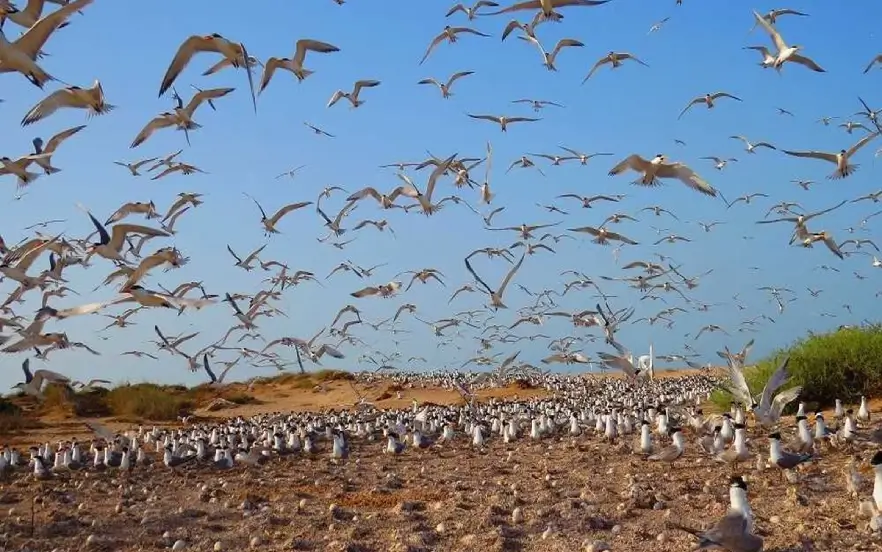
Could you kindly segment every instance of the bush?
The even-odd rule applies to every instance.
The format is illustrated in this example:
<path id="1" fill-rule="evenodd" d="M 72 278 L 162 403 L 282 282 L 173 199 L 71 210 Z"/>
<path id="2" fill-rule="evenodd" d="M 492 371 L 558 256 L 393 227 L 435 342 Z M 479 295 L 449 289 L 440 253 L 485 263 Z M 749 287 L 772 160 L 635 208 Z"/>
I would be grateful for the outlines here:
<path id="1" fill-rule="evenodd" d="M 803 385 L 803 390 L 798 400 L 814 407 L 822 407 L 832 405 L 837 398 L 846 403 L 857 403 L 862 395 L 871 396 L 882 394 L 882 325 L 873 325 L 855 328 L 846 328 L 823 334 L 811 334 L 783 350 L 777 351 L 757 364 L 744 370 L 745 378 L 753 395 L 760 394 L 767 380 L 786 355 L 790 356 L 789 368 L 790 378 L 781 389 L 796 385 Z M 732 398 L 728 391 L 720 390 L 712 394 L 711 401 L 718 406 L 727 410 Z"/>
<path id="2" fill-rule="evenodd" d="M 132 385 L 125 385 L 112 389 L 107 396 L 107 403 L 112 415 L 129 419 L 141 419 L 155 421 L 165 421 L 176 420 L 180 415 L 185 414 L 192 405 L 186 396 L 179 394 L 174 388 L 164 387 L 149 383 L 141 383 Z"/>
<path id="3" fill-rule="evenodd" d="M 0 436 L 4 436 L 26 430 L 39 428 L 43 427 L 43 424 L 24 415 L 21 408 L 6 398 L 0 398 Z"/>

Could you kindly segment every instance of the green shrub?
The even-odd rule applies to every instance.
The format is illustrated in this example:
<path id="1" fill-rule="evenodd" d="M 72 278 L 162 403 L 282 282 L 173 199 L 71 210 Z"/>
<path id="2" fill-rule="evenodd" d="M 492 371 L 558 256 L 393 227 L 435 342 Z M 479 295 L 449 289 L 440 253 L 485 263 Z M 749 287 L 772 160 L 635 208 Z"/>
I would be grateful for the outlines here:
<path id="1" fill-rule="evenodd" d="M 791 376 L 781 389 L 796 385 L 803 385 L 803 390 L 798 400 L 806 403 L 811 407 L 822 407 L 832 405 L 837 398 L 846 403 L 857 403 L 862 395 L 875 396 L 882 394 L 882 325 L 873 325 L 857 328 L 846 328 L 823 334 L 810 334 L 805 338 L 799 340 L 787 349 L 777 351 L 767 358 L 744 370 L 745 378 L 754 396 L 760 393 L 769 377 L 786 355 L 790 356 L 788 371 Z M 711 400 L 718 407 L 727 409 L 732 398 L 727 391 L 719 390 L 713 393 Z"/>
<path id="2" fill-rule="evenodd" d="M 192 406 L 187 397 L 180 394 L 176 389 L 148 383 L 141 383 L 132 385 L 125 385 L 112 389 L 107 396 L 107 403 L 112 415 L 129 419 L 141 419 L 155 421 L 164 421 L 175 420 Z"/>

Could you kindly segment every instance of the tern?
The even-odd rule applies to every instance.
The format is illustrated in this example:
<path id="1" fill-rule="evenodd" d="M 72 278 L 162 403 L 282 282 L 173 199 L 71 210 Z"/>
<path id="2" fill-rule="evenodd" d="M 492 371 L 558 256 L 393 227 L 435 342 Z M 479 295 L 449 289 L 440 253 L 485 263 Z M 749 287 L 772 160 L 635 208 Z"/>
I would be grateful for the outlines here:
<path id="1" fill-rule="evenodd" d="M 54 371 L 43 369 L 35 370 L 32 375 L 30 368 L 30 359 L 26 359 L 21 366 L 25 376 L 25 382 L 16 384 L 13 388 L 20 390 L 28 395 L 41 399 L 43 398 L 43 394 L 42 390 L 44 383 L 58 383 L 66 386 L 70 384 L 71 380 L 67 377 Z"/>
<path id="2" fill-rule="evenodd" d="M 342 90 L 338 90 L 333 94 L 326 107 L 330 107 L 337 103 L 340 99 L 345 98 L 350 102 L 353 108 L 357 108 L 366 101 L 359 100 L 359 95 L 362 89 L 375 87 L 380 85 L 382 83 L 377 80 L 360 80 L 355 82 L 353 90 L 350 94 Z"/>
<path id="3" fill-rule="evenodd" d="M 270 57 L 266 62 L 260 84 L 259 92 L 262 92 L 268 85 L 277 69 L 285 70 L 294 74 L 297 79 L 301 82 L 314 73 L 314 71 L 308 70 L 303 67 L 307 52 L 328 53 L 340 52 L 339 48 L 331 44 L 311 39 L 299 39 L 295 46 L 295 53 L 293 58 L 282 58 Z"/>
<path id="4" fill-rule="evenodd" d="M 700 540 L 694 550 L 704 550 L 721 549 L 730 552 L 762 552 L 764 545 L 763 539 L 751 532 L 752 518 L 746 515 L 743 510 L 746 500 L 746 484 L 741 477 L 733 478 L 730 484 L 730 508 L 724 517 L 705 530 L 699 531 L 671 521 L 666 522 L 667 526 L 690 533 Z M 740 490 L 737 506 L 732 491 L 737 486 Z"/>
<path id="5" fill-rule="evenodd" d="M 433 39 L 425 53 L 419 64 L 422 65 L 438 44 L 446 40 L 452 44 L 456 42 L 460 33 L 478 35 L 476 36 L 487 37 L 491 36 L 481 32 L 467 27 L 452 27 L 447 24 L 442 32 Z"/>
<path id="6" fill-rule="evenodd" d="M 481 286 L 486 290 L 490 297 L 492 307 L 496 309 L 505 309 L 508 307 L 501 301 L 506 288 L 520 268 L 525 258 L 526 254 L 525 252 L 521 258 L 511 269 L 507 274 L 500 285 L 495 291 L 488 286 L 476 273 L 469 262 L 468 258 L 465 259 L 465 266 L 470 273 Z"/>
<path id="7" fill-rule="evenodd" d="M 31 108 L 21 121 L 21 126 L 28 126 L 51 115 L 61 108 L 88 109 L 90 117 L 105 114 L 115 109 L 114 105 L 106 103 L 102 86 L 99 80 L 95 80 L 91 88 L 83 88 L 72 86 L 58 90 L 50 94 Z"/>
<path id="8" fill-rule="evenodd" d="M 454 74 L 445 82 L 440 82 L 433 78 L 427 78 L 419 81 L 417 84 L 432 84 L 438 87 L 441 92 L 444 99 L 446 99 L 453 95 L 450 91 L 453 84 L 460 78 L 474 74 L 474 71 L 462 71 Z"/>
<path id="9" fill-rule="evenodd" d="M 792 62 L 800 64 L 816 72 L 824 72 L 826 71 L 811 59 L 796 53 L 803 48 L 799 45 L 788 46 L 779 33 L 766 18 L 753 11 L 757 24 L 763 27 L 765 31 L 769 34 L 777 50 L 774 63 L 771 65 L 779 72 L 786 62 Z"/>
<path id="10" fill-rule="evenodd" d="M 455 5 L 446 13 L 445 17 L 449 17 L 460 10 L 462 12 L 467 16 L 469 20 L 473 20 L 478 15 L 478 10 L 482 7 L 499 7 L 498 3 L 487 0 L 478 0 L 475 4 L 470 7 L 467 7 L 460 3 Z"/>
<path id="11" fill-rule="evenodd" d="M 210 52 L 219 54 L 231 62 L 234 67 L 240 67 L 242 61 L 248 57 L 244 55 L 243 45 L 232 42 L 219 34 L 214 33 L 209 35 L 193 35 L 188 38 L 180 45 L 167 70 L 162 80 L 158 96 L 164 95 L 195 55 L 201 52 Z"/>
<path id="12" fill-rule="evenodd" d="M 554 65 L 556 57 L 564 47 L 584 47 L 583 43 L 577 40 L 569 38 L 564 38 L 559 40 L 552 52 L 546 52 L 539 40 L 532 36 L 520 36 L 519 39 L 535 44 L 539 50 L 543 57 L 543 65 L 550 71 L 557 71 L 556 65 Z"/>
<path id="13" fill-rule="evenodd" d="M 642 174 L 642 176 L 633 183 L 645 186 L 660 186 L 660 178 L 676 178 L 694 190 L 709 196 L 715 197 L 718 193 L 713 187 L 687 166 L 679 162 L 667 163 L 667 158 L 662 154 L 658 154 L 652 160 L 647 160 L 636 154 L 632 154 L 613 167 L 609 172 L 610 176 L 618 175 L 629 169 Z"/>
<path id="14" fill-rule="evenodd" d="M 542 119 L 525 117 L 511 117 L 487 115 L 479 115 L 467 114 L 470 118 L 494 122 L 499 124 L 502 132 L 507 132 L 508 125 L 517 122 L 534 122 L 539 121 Z"/>
<path id="15" fill-rule="evenodd" d="M 632 54 L 625 52 L 618 52 L 610 51 L 608 54 L 598 60 L 581 83 L 583 84 L 601 67 L 606 64 L 610 64 L 612 69 L 615 69 L 621 67 L 624 60 L 632 60 L 645 67 L 649 67 L 647 64 Z"/>
<path id="16" fill-rule="evenodd" d="M 144 226 L 124 223 L 114 225 L 109 233 L 105 227 L 87 210 L 88 215 L 99 235 L 100 241 L 92 244 L 88 251 L 87 259 L 96 254 L 106 259 L 125 263 L 122 253 L 122 248 L 129 234 L 139 234 L 143 236 L 160 237 L 170 237 L 169 233 L 162 230 Z"/>
<path id="17" fill-rule="evenodd" d="M 291 212 L 313 204 L 312 201 L 292 203 L 281 208 L 271 217 L 267 217 L 266 213 L 258 201 L 246 193 L 245 195 L 251 199 L 259 209 L 261 213 L 261 222 L 264 227 L 265 235 L 277 234 L 281 233 L 274 227 L 285 215 Z"/>
<path id="18" fill-rule="evenodd" d="M 192 118 L 200 105 L 204 102 L 209 102 L 233 92 L 235 88 L 219 88 L 215 89 L 203 90 L 194 95 L 185 107 L 182 101 L 176 94 L 178 104 L 172 112 L 165 112 L 155 117 L 140 131 L 131 144 L 129 148 L 135 148 L 143 143 L 158 129 L 173 127 L 187 131 L 196 129 L 202 126 L 194 122 Z"/>
<path id="19" fill-rule="evenodd" d="M 44 87 L 47 82 L 55 79 L 37 64 L 36 60 L 47 40 L 56 30 L 62 26 L 73 13 L 81 10 L 91 4 L 95 0 L 74 0 L 65 6 L 43 17 L 18 38 L 11 42 L 7 39 L 0 21 L 0 72 L 17 72 L 27 77 L 29 81 L 40 88 Z"/>
<path id="20" fill-rule="evenodd" d="M 827 179 L 836 180 L 846 178 L 852 174 L 858 169 L 859 165 L 849 163 L 852 156 L 863 147 L 878 136 L 881 132 L 877 132 L 867 135 L 859 140 L 854 146 L 847 150 L 843 149 L 836 153 L 830 153 L 818 151 L 796 151 L 782 150 L 785 154 L 797 157 L 818 159 L 827 161 L 836 164 L 837 168 Z"/>
<path id="21" fill-rule="evenodd" d="M 494 15 L 526 10 L 540 10 L 541 20 L 560 21 L 564 17 L 555 11 L 555 8 L 578 6 L 589 7 L 603 5 L 611 0 L 526 0 L 512 5 L 498 11 L 486 13 L 486 15 Z"/>
<path id="22" fill-rule="evenodd" d="M 725 92 L 718 92 L 711 94 L 710 93 L 695 98 L 690 101 L 681 112 L 678 117 L 678 120 L 682 118 L 685 113 L 690 110 L 691 107 L 698 104 L 705 104 L 709 110 L 715 107 L 715 101 L 721 98 L 729 98 L 741 102 L 740 98 Z"/>
<path id="23" fill-rule="evenodd" d="M 766 142 L 751 143 L 748 139 L 743 136 L 739 135 L 733 135 L 729 138 L 739 140 L 743 142 L 745 146 L 747 152 L 751 154 L 755 154 L 756 148 L 764 147 L 769 149 L 776 150 L 776 147 Z"/>

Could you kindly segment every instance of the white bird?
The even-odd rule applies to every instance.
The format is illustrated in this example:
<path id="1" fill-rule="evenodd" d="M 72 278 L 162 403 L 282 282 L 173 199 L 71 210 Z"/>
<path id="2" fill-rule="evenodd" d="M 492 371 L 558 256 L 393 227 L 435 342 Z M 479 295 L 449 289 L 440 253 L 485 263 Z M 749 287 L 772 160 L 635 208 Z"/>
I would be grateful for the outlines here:
<path id="1" fill-rule="evenodd" d="M 838 153 L 830 153 L 818 151 L 796 151 L 782 150 L 785 154 L 797 157 L 818 159 L 827 161 L 836 164 L 837 168 L 832 174 L 826 178 L 836 180 L 848 177 L 856 171 L 859 165 L 849 163 L 852 156 L 863 147 L 878 136 L 880 132 L 875 132 L 862 138 L 853 146 L 848 150 L 843 149 Z"/>
<path id="2" fill-rule="evenodd" d="M 381 84 L 381 82 L 377 80 L 360 80 L 355 82 L 353 90 L 350 94 L 341 90 L 337 90 L 332 96 L 327 105 L 327 107 L 331 107 L 341 99 L 344 98 L 348 100 L 352 104 L 352 108 L 357 108 L 366 101 L 359 100 L 359 94 L 363 88 L 368 88 L 375 87 Z"/>
<path id="3" fill-rule="evenodd" d="M 37 64 L 36 60 L 47 40 L 57 29 L 61 27 L 73 13 L 81 10 L 91 4 L 95 0 L 75 0 L 42 18 L 15 40 L 11 42 L 7 39 L 0 24 L 0 73 L 17 72 L 23 75 L 36 86 L 43 88 L 48 81 L 55 79 Z"/>
<path id="4" fill-rule="evenodd" d="M 678 117 L 678 121 L 692 106 L 704 103 L 709 110 L 715 107 L 715 101 L 721 98 L 730 98 L 740 102 L 743 101 L 739 98 L 726 92 L 719 92 L 711 94 L 710 93 L 695 98 L 690 101 L 681 112 Z"/>
<path id="5" fill-rule="evenodd" d="M 646 67 L 650 67 L 648 65 L 632 54 L 625 52 L 618 53 L 611 50 L 608 54 L 598 60 L 589 72 L 587 76 L 583 79 L 582 84 L 583 84 L 594 74 L 597 69 L 606 64 L 611 64 L 611 68 L 614 69 L 618 68 L 622 65 L 622 61 L 630 59 Z"/>
<path id="6" fill-rule="evenodd" d="M 554 63 L 557 56 L 564 47 L 584 47 L 583 43 L 577 40 L 569 38 L 564 38 L 559 40 L 552 52 L 546 52 L 541 43 L 535 37 L 527 35 L 529 36 L 519 36 L 519 38 L 525 41 L 530 42 L 536 45 L 543 57 L 543 65 L 550 71 L 558 71 Z"/>
<path id="7" fill-rule="evenodd" d="M 729 138 L 736 139 L 742 141 L 745 145 L 746 151 L 751 154 L 754 154 L 756 148 L 763 147 L 774 150 L 778 149 L 776 147 L 766 142 L 758 142 L 754 144 L 749 141 L 746 137 L 739 135 L 733 135 Z"/>
<path id="8" fill-rule="evenodd" d="M 268 85 L 274 74 L 277 69 L 287 70 L 295 75 L 298 81 L 302 81 L 315 72 L 308 70 L 303 67 L 307 52 L 327 53 L 340 52 L 339 48 L 331 44 L 315 40 L 307 39 L 301 39 L 297 41 L 295 48 L 295 53 L 293 58 L 282 58 L 270 57 L 266 62 L 260 84 L 259 92 L 262 92 Z"/>
<path id="9" fill-rule="evenodd" d="M 800 64 L 816 72 L 824 72 L 826 71 L 810 58 L 801 55 L 797 53 L 803 47 L 799 45 L 788 46 L 779 33 L 766 18 L 753 11 L 757 24 L 763 27 L 770 36 L 777 50 L 774 63 L 772 65 L 776 70 L 780 71 L 784 64 L 788 62 L 792 62 Z"/>
<path id="10" fill-rule="evenodd" d="M 28 126 L 51 115 L 61 108 L 87 109 L 90 117 L 105 114 L 116 107 L 106 102 L 101 82 L 96 79 L 90 88 L 83 88 L 72 86 L 60 89 L 50 94 L 31 108 L 21 121 L 21 126 Z"/>
<path id="11" fill-rule="evenodd" d="M 690 168 L 684 164 L 678 162 L 672 163 L 667 163 L 667 158 L 662 154 L 658 154 L 652 160 L 647 160 L 636 154 L 632 154 L 613 167 L 608 173 L 611 177 L 620 174 L 629 169 L 639 173 L 643 176 L 633 183 L 645 186 L 660 186 L 659 178 L 676 178 L 694 190 L 709 196 L 717 196 L 717 191 Z"/>
<path id="12" fill-rule="evenodd" d="M 440 82 L 433 78 L 427 78 L 419 81 L 417 84 L 433 84 L 438 87 L 442 94 L 442 97 L 446 99 L 453 95 L 450 91 L 450 89 L 457 80 L 463 77 L 474 74 L 474 71 L 462 71 L 454 74 L 444 83 Z"/>
<path id="13" fill-rule="evenodd" d="M 30 370 L 29 358 L 22 363 L 22 369 L 25 375 L 25 382 L 19 383 L 12 387 L 18 389 L 29 395 L 40 399 L 44 398 L 42 390 L 44 382 L 54 383 L 58 383 L 66 385 L 70 384 L 70 379 L 63 375 L 53 371 L 44 369 L 37 370 L 32 374 Z"/>

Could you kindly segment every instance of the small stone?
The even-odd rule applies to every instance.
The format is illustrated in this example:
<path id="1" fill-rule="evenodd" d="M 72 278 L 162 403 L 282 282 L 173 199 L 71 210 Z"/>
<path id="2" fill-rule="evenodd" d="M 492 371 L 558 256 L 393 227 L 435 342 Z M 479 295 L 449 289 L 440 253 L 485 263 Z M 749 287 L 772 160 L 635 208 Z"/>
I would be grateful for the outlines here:
<path id="1" fill-rule="evenodd" d="M 602 552 L 611 550 L 610 546 L 604 541 L 597 540 L 590 543 L 586 546 L 586 552 Z"/>
<path id="2" fill-rule="evenodd" d="M 261 537 L 257 536 L 253 536 L 250 541 L 250 545 L 252 548 L 256 548 L 260 546 L 262 543 Z"/>
<path id="3" fill-rule="evenodd" d="M 620 533 L 622 529 L 620 525 L 614 525 L 611 530 L 612 533 L 614 534 L 618 534 Z"/>
<path id="4" fill-rule="evenodd" d="M 213 550 L 215 552 L 220 552 L 223 550 L 223 546 L 221 542 L 219 541 L 218 541 L 214 543 Z"/>
<path id="5" fill-rule="evenodd" d="M 97 542 L 95 535 L 89 535 L 86 539 L 86 546 L 94 544 Z"/>
<path id="6" fill-rule="evenodd" d="M 523 512 L 522 512 L 521 508 L 518 507 L 513 510 L 512 515 L 512 522 L 515 524 L 519 524 L 523 522 L 524 518 Z"/>
<path id="7" fill-rule="evenodd" d="M 183 540 L 179 540 L 175 541 L 171 548 L 173 551 L 178 550 L 182 550 L 186 549 L 187 545 L 185 541 Z"/>
<path id="8" fill-rule="evenodd" d="M 660 542 L 665 542 L 667 539 L 667 537 L 665 533 L 659 533 L 656 538 L 657 541 Z"/>
<path id="9" fill-rule="evenodd" d="M 769 520 L 772 524 L 780 524 L 781 520 L 782 519 L 778 516 L 776 515 L 770 517 Z"/>
<path id="10" fill-rule="evenodd" d="M 437 525 L 436 524 L 435 530 L 437 533 L 442 534 L 446 532 L 446 525 L 442 522 Z"/>

